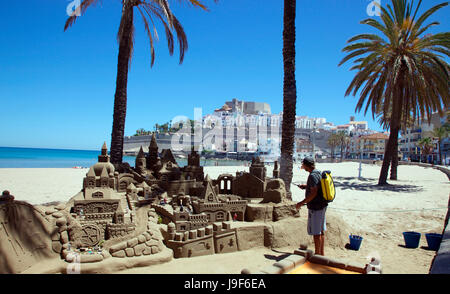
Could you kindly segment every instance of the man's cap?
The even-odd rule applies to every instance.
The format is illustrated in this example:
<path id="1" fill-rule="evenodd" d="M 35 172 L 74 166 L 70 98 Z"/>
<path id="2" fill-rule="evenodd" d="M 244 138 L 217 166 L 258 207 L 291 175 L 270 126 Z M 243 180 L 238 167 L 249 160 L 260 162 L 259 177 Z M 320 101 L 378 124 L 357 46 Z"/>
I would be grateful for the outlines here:
<path id="1" fill-rule="evenodd" d="M 310 166 L 314 165 L 315 163 L 314 159 L 311 157 L 305 157 L 302 162 L 302 163 L 307 165 Z"/>

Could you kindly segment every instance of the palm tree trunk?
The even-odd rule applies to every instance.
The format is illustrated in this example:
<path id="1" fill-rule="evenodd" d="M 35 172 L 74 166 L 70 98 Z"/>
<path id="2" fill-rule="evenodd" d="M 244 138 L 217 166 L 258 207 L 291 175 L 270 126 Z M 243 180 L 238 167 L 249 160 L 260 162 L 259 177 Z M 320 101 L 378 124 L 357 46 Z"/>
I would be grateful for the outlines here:
<path id="1" fill-rule="evenodd" d="M 296 11 L 296 0 L 284 0 L 284 16 L 283 21 L 284 25 L 283 34 L 283 52 L 284 74 L 283 97 L 283 111 L 282 134 L 280 168 L 280 177 L 285 183 L 288 199 L 292 199 L 290 189 L 293 172 L 293 159 L 295 128 L 296 102 L 297 96 L 295 73 L 295 47 L 296 29 L 295 25 Z"/>
<path id="2" fill-rule="evenodd" d="M 398 108 L 399 110 L 400 99 L 394 99 L 393 108 L 391 119 L 390 128 L 390 134 L 387 145 L 385 151 L 383 162 L 379 178 L 378 185 L 387 185 L 387 180 L 389 169 L 390 163 L 394 160 L 393 157 L 397 155 L 396 148 L 398 149 L 398 134 L 400 127 L 400 119 L 397 115 L 393 115 L 399 113 Z"/>
<path id="3" fill-rule="evenodd" d="M 391 161 L 393 147 L 391 142 L 394 140 L 392 138 L 393 136 L 392 131 L 389 137 L 385 151 L 384 157 L 378 183 L 378 185 L 385 185 L 387 184 L 387 180 L 389 168 Z"/>
<path id="4" fill-rule="evenodd" d="M 394 143 L 395 145 L 393 149 L 393 155 L 391 159 L 391 169 L 390 180 L 397 180 L 397 176 L 398 158 L 398 134 L 399 130 L 395 131 L 394 132 Z"/>
<path id="5" fill-rule="evenodd" d="M 117 70 L 116 87 L 115 97 L 111 143 L 111 162 L 114 164 L 122 164 L 124 134 L 127 105 L 127 84 L 129 65 L 129 61 L 131 57 L 133 20 L 133 7 L 124 3 L 122 14 L 123 28 L 123 32 L 119 41 L 119 49 Z"/>
<path id="6" fill-rule="evenodd" d="M 404 72 L 407 70 L 405 65 L 400 70 L 399 79 L 398 83 L 395 85 L 396 89 L 395 93 L 396 97 L 393 97 L 391 118 L 390 119 L 390 134 L 387 145 L 380 175 L 378 185 L 387 185 L 387 178 L 389 169 L 389 165 L 392 164 L 391 175 L 391 179 L 397 179 L 398 153 L 398 134 L 400 130 L 400 125 L 402 104 L 404 100 L 405 95 L 404 82 Z"/>

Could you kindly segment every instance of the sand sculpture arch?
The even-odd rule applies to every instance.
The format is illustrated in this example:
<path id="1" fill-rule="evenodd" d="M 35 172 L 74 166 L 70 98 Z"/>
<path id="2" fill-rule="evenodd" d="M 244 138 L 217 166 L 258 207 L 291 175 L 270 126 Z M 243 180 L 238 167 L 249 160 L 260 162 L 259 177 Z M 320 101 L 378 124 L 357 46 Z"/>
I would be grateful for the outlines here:
<path id="1" fill-rule="evenodd" d="M 219 194 L 233 194 L 233 182 L 235 179 L 233 175 L 229 174 L 222 174 L 217 178 L 216 182 L 219 186 Z"/>

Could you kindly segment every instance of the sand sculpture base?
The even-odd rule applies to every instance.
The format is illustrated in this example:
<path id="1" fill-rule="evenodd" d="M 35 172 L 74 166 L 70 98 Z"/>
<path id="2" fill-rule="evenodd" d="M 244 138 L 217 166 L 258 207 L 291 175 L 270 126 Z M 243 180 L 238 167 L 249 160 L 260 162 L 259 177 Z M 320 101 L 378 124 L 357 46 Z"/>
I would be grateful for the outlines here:
<path id="1" fill-rule="evenodd" d="M 148 266 L 168 262 L 178 257 L 177 248 L 182 248 L 186 252 L 193 247 L 186 246 L 191 238 L 191 244 L 200 241 L 186 233 L 188 242 L 179 247 L 175 246 L 166 240 L 168 225 L 158 224 L 158 217 L 154 210 L 149 207 L 143 207 L 138 210 L 140 225 L 134 233 L 113 242 L 107 241 L 101 248 L 88 250 L 81 252 L 70 245 L 71 229 L 74 225 L 74 221 L 63 204 L 49 207 L 35 207 L 24 202 L 14 201 L 0 205 L 2 229 L 1 247 L 14 246 L 3 252 L 18 252 L 14 254 L 2 254 L 1 273 L 110 273 L 134 267 Z M 208 254 L 217 254 L 236 251 L 249 250 L 260 247 L 274 248 L 288 246 L 294 246 L 310 239 L 305 233 L 306 217 L 305 212 L 301 211 L 296 217 L 290 216 L 284 217 L 278 221 L 255 221 L 251 222 L 235 221 L 229 221 L 215 224 L 211 226 L 211 232 L 202 237 L 209 237 L 211 246 Z M 329 230 L 342 226 L 342 222 L 336 221 L 336 225 L 329 223 Z M 346 236 L 341 236 L 337 240 L 339 245 L 343 246 Z M 193 258 L 200 255 L 191 254 Z M 229 245 L 230 238 L 234 241 Z"/>

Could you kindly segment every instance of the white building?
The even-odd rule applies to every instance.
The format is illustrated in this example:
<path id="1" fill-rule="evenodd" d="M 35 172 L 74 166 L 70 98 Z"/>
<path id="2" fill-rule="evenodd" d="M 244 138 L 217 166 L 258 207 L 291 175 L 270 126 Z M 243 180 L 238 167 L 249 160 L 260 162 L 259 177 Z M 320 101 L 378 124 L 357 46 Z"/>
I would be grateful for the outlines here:
<path id="1" fill-rule="evenodd" d="M 417 145 L 418 141 L 424 138 L 429 137 L 433 139 L 434 146 L 432 154 L 428 156 L 427 161 L 430 162 L 437 161 L 439 152 L 438 140 L 434 138 L 433 133 L 434 129 L 441 126 L 443 121 L 445 121 L 445 117 L 441 119 L 437 113 L 433 113 L 430 122 L 427 120 L 418 121 L 413 127 L 405 129 L 407 131 L 401 131 L 401 138 L 399 141 L 399 149 L 403 156 L 403 160 L 409 158 L 413 161 L 419 161 L 421 156 L 421 152 L 419 147 Z M 442 152 L 443 159 L 447 158 L 446 157 L 446 152 Z M 440 147 L 444 150 L 444 144 Z"/>

